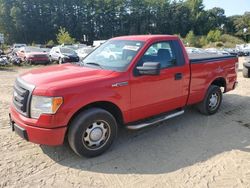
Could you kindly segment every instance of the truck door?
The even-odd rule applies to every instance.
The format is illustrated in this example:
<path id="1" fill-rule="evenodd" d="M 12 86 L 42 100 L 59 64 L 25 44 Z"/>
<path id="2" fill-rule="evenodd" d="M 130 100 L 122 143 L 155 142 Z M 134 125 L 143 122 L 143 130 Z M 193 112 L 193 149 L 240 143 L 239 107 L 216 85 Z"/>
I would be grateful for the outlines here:
<path id="1" fill-rule="evenodd" d="M 152 116 L 179 108 L 185 106 L 188 97 L 189 79 L 190 79 L 189 66 L 185 64 L 185 59 L 179 44 L 178 41 L 162 41 L 154 43 L 148 48 L 135 67 L 131 79 L 131 120 L 134 121 Z M 146 62 L 160 62 L 161 68 L 160 75 L 140 75 L 136 67 L 141 66 Z"/>

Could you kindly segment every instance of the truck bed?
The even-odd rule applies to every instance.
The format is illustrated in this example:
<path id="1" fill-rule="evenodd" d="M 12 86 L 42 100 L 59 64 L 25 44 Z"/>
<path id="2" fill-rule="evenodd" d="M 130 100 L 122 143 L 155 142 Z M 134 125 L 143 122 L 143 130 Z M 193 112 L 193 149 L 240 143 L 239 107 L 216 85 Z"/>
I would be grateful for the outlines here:
<path id="1" fill-rule="evenodd" d="M 213 54 L 205 53 L 203 54 L 188 54 L 189 58 L 191 64 L 200 63 L 211 62 L 224 60 L 233 58 L 237 58 L 237 56 L 231 55 L 223 55 Z"/>
<path id="2" fill-rule="evenodd" d="M 189 100 L 188 103 L 189 105 L 197 103 L 203 100 L 204 97 L 206 93 L 207 89 L 213 80 L 217 79 L 215 78 L 222 79 L 224 83 L 225 81 L 226 87 L 226 92 L 232 90 L 234 87 L 235 81 L 237 76 L 236 75 L 236 66 L 235 66 L 238 61 L 237 57 L 232 55 L 225 55 L 209 54 L 203 53 L 205 54 L 189 54 L 188 53 L 189 57 L 191 72 L 191 80 Z"/>

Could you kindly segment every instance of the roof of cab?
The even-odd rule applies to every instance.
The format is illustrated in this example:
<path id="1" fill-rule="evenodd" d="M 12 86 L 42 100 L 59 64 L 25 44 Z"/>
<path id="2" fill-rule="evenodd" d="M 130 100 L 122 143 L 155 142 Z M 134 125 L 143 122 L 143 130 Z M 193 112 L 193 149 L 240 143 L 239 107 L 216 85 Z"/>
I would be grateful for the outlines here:
<path id="1" fill-rule="evenodd" d="M 160 40 L 165 39 L 169 40 L 174 39 L 178 39 L 178 36 L 172 35 L 154 35 L 148 34 L 150 35 L 133 35 L 123 36 L 112 38 L 112 40 L 128 40 L 143 41 L 145 42 L 151 40 Z"/>

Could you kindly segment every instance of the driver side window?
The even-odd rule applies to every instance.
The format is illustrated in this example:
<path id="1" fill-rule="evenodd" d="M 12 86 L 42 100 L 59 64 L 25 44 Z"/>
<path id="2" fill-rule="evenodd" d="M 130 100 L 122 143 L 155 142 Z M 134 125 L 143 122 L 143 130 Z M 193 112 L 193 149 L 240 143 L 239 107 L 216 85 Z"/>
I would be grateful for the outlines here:
<path id="1" fill-rule="evenodd" d="M 142 57 L 139 63 L 140 67 L 141 66 L 146 62 L 159 62 L 161 66 L 161 69 L 167 68 L 169 67 L 176 66 L 176 58 L 174 52 L 173 54 L 173 49 L 171 45 L 171 42 L 157 42 L 159 43 L 155 43 L 148 48 L 148 49 Z"/>

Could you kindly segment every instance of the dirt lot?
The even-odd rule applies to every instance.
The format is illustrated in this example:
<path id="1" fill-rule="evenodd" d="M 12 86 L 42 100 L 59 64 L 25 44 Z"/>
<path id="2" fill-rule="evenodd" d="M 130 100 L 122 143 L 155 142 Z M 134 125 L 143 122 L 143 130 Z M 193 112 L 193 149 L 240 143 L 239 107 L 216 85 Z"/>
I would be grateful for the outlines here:
<path id="1" fill-rule="evenodd" d="M 29 69 L 17 68 L 13 70 L 0 70 L 0 159 L 0 187 L 69 187 L 193 187 L 250 187 L 250 79 L 244 79 L 239 71 L 239 85 L 236 90 L 224 95 L 224 100 L 220 111 L 215 115 L 209 117 L 199 114 L 194 108 L 188 108 L 184 115 L 150 128 L 135 132 L 121 130 L 115 145 L 106 153 L 100 157 L 89 159 L 77 157 L 67 146 L 53 147 L 41 146 L 26 142 L 10 131 L 8 123 L 8 108 L 10 103 L 13 83 L 16 76 Z"/>

